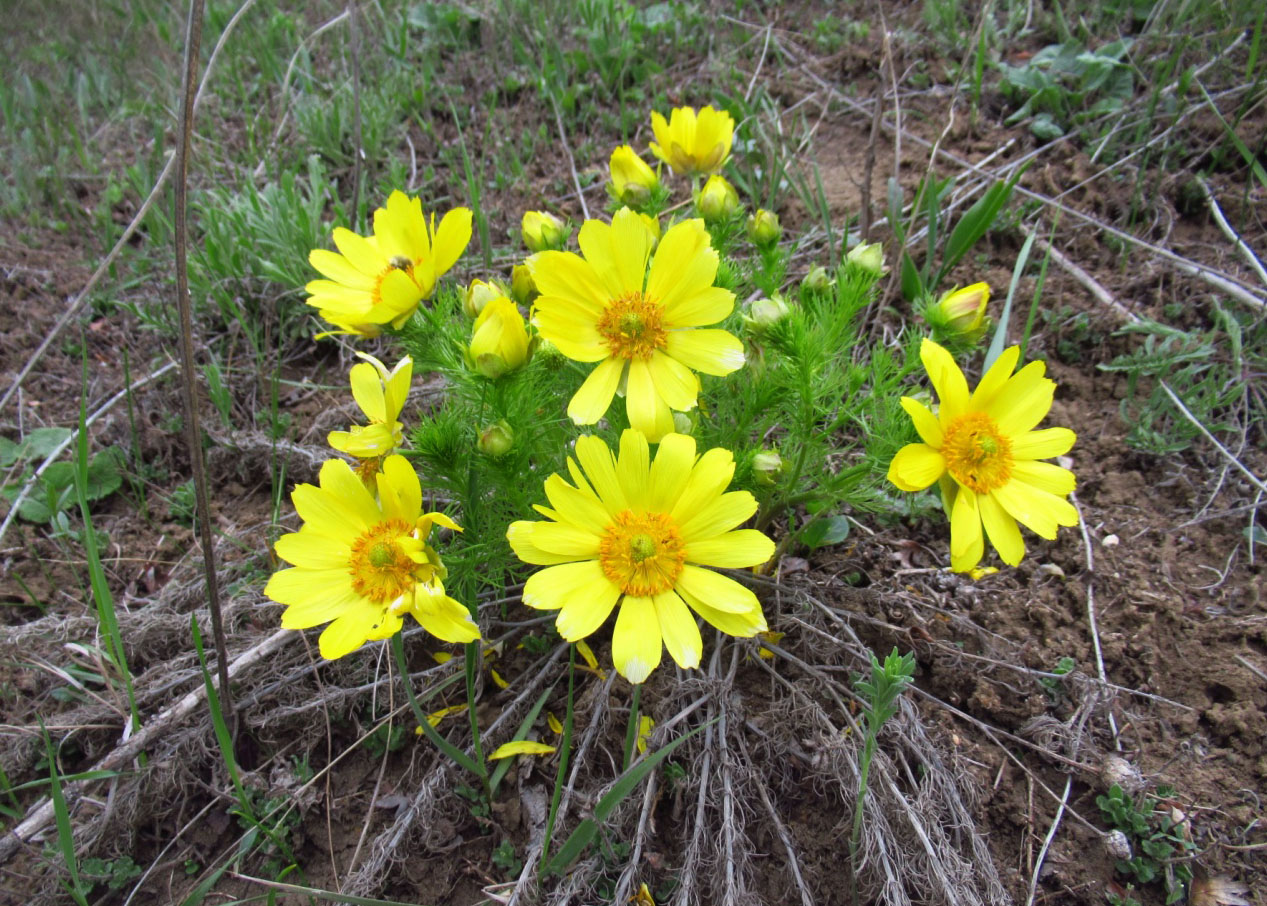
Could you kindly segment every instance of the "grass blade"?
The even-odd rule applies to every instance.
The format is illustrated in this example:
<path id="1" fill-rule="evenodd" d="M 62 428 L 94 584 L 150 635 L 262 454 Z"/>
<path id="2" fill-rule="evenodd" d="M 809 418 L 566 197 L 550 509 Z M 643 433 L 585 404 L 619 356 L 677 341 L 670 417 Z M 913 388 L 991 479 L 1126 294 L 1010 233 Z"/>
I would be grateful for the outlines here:
<path id="1" fill-rule="evenodd" d="M 1006 344 L 1007 330 L 1015 292 L 1028 261 L 1031 250 L 1037 234 L 1031 230 L 1025 241 L 1015 263 L 1003 311 L 983 363 L 983 373 L 988 370 L 1003 352 Z"/>
<path id="2" fill-rule="evenodd" d="M 415 696 L 409 681 L 409 672 L 404 652 L 402 634 L 398 632 L 391 637 L 391 645 L 394 657 L 403 682 L 408 700 L 417 722 L 428 739 L 447 756 L 458 765 L 478 777 L 484 778 L 485 774 L 473 759 L 442 736 L 431 724 Z"/>

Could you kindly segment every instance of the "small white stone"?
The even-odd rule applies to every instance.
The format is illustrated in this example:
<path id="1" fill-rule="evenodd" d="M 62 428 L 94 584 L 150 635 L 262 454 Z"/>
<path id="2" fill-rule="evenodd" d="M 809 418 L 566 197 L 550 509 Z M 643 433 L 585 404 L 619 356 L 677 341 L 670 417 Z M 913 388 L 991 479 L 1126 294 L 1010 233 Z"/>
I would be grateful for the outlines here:
<path id="1" fill-rule="evenodd" d="M 1120 538 L 1115 534 L 1109 534 L 1102 539 L 1102 546 L 1107 547 L 1117 547 L 1120 543 Z"/>
<path id="2" fill-rule="evenodd" d="M 1045 575 L 1063 579 L 1067 576 L 1061 567 L 1053 563 L 1045 563 L 1038 566 L 1038 572 Z"/>
<path id="3" fill-rule="evenodd" d="M 1132 858 L 1133 852 L 1128 838 L 1124 832 L 1116 829 L 1108 832 L 1103 839 L 1105 848 L 1110 856 L 1118 860 L 1128 861 Z"/>

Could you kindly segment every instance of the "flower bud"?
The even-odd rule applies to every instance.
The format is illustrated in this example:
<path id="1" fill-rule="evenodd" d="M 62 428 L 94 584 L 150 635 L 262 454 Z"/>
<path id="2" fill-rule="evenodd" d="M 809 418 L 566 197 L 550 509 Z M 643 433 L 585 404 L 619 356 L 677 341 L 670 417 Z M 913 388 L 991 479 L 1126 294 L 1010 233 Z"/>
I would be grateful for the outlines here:
<path id="1" fill-rule="evenodd" d="M 761 485 L 770 486 L 774 485 L 785 469 L 785 464 L 776 450 L 763 450 L 754 456 L 752 466 L 756 482 Z"/>
<path id="2" fill-rule="evenodd" d="M 925 313 L 925 319 L 934 330 L 948 338 L 958 339 L 971 343 L 978 341 L 988 328 L 986 313 L 990 292 L 989 285 L 983 281 L 970 286 L 945 293 L 936 304 L 929 306 Z"/>
<path id="3" fill-rule="evenodd" d="M 468 350 L 470 359 L 476 369 L 486 377 L 494 379 L 525 364 L 528 358 L 528 346 L 529 340 L 524 320 L 518 309 L 510 299 L 503 296 L 488 302 L 475 322 L 471 343 Z"/>
<path id="4" fill-rule="evenodd" d="M 848 252 L 845 260 L 861 269 L 877 277 L 882 276 L 886 271 L 884 263 L 883 247 L 881 243 L 861 243 Z"/>
<path id="5" fill-rule="evenodd" d="M 749 303 L 748 312 L 744 317 L 745 321 L 755 333 L 763 333 L 784 319 L 790 312 L 790 307 L 781 293 L 774 293 L 770 298 L 758 298 Z"/>
<path id="6" fill-rule="evenodd" d="M 656 248 L 661 237 L 662 231 L 661 225 L 658 218 L 641 212 L 638 216 L 646 228 L 652 239 L 652 252 Z"/>
<path id="7" fill-rule="evenodd" d="M 731 218 L 739 211 L 740 205 L 738 194 L 734 187 L 723 177 L 718 174 L 709 177 L 696 200 L 696 207 L 701 217 L 708 223 L 713 223 Z"/>
<path id="8" fill-rule="evenodd" d="M 695 417 L 692 413 L 677 411 L 673 411 L 674 433 L 686 435 L 691 435 L 696 427 Z"/>
<path id="9" fill-rule="evenodd" d="M 505 420 L 501 420 L 484 428 L 480 433 L 477 443 L 477 447 L 481 453 L 494 458 L 499 458 L 509 452 L 514 442 L 514 434 L 509 424 Z"/>
<path id="10" fill-rule="evenodd" d="M 523 217 L 521 229 L 524 242 L 532 252 L 561 249 L 569 233 L 564 223 L 548 212 L 536 211 L 526 211 Z"/>
<path id="11" fill-rule="evenodd" d="M 527 263 L 513 266 L 510 292 L 514 301 L 521 305 L 527 306 L 535 299 L 538 293 L 532 274 L 531 269 Z"/>
<path id="12" fill-rule="evenodd" d="M 652 193 L 659 185 L 659 180 L 656 174 L 629 145 L 623 145 L 616 148 L 612 153 L 609 166 L 611 178 L 610 193 L 621 203 L 634 207 L 644 205 L 650 200 Z"/>
<path id="13" fill-rule="evenodd" d="M 782 231 L 778 216 L 773 212 L 763 209 L 758 209 L 747 219 L 747 233 L 751 242 L 761 248 L 772 246 L 781 239 Z"/>
<path id="14" fill-rule="evenodd" d="M 816 265 L 812 267 L 803 280 L 801 285 L 803 289 L 814 292 L 821 292 L 827 290 L 831 286 L 833 282 L 826 272 L 825 268 L 820 265 Z"/>
<path id="15" fill-rule="evenodd" d="M 506 295 L 506 290 L 498 281 L 485 281 L 474 278 L 464 292 L 463 310 L 466 315 L 474 320 L 488 303 L 494 299 Z"/>

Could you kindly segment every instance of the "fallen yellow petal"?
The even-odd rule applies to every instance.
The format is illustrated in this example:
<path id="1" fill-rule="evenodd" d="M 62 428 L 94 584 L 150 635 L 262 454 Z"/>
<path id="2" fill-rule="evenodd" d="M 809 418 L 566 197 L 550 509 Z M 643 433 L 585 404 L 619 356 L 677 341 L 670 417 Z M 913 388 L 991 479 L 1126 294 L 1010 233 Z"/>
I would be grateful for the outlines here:
<path id="1" fill-rule="evenodd" d="M 559 720 L 551 713 L 547 711 L 547 722 L 550 729 L 555 733 L 561 735 L 563 732 L 563 727 Z"/>
<path id="2" fill-rule="evenodd" d="M 555 746 L 533 741 L 522 740 L 509 742 L 500 746 L 489 756 L 489 760 L 497 760 L 518 755 L 544 755 L 557 751 Z"/>
<path id="3" fill-rule="evenodd" d="M 509 683 L 494 669 L 490 667 L 490 671 L 491 677 L 496 685 L 501 689 L 505 689 L 509 687 Z"/>
<path id="4" fill-rule="evenodd" d="M 436 663 L 442 665 L 448 662 L 453 658 L 453 654 L 448 652 L 435 652 L 432 656 Z"/>
<path id="5" fill-rule="evenodd" d="M 591 669 L 597 671 L 598 667 L 598 663 L 596 658 L 589 645 L 584 640 L 580 640 L 575 643 L 577 650 Z"/>

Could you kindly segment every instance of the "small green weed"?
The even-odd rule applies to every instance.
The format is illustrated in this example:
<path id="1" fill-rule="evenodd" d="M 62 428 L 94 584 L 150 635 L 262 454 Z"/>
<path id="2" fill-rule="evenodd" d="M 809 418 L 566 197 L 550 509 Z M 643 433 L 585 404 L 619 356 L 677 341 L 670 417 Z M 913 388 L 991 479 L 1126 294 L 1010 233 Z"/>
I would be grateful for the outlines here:
<path id="1" fill-rule="evenodd" d="M 105 885 L 110 891 L 122 890 L 129 882 L 142 874 L 142 869 L 129 855 L 110 860 L 95 858 L 88 858 L 81 861 L 79 867 L 81 881 L 94 885 Z"/>
<path id="2" fill-rule="evenodd" d="M 1166 895 L 1165 902 L 1168 906 L 1185 898 L 1193 876 L 1189 856 L 1197 847 L 1187 836 L 1181 822 L 1176 822 L 1164 805 L 1174 791 L 1168 787 L 1159 787 L 1156 796 L 1146 796 L 1136 800 L 1114 783 L 1107 795 L 1097 796 L 1096 802 L 1109 825 L 1127 835 L 1135 854 L 1128 860 L 1117 860 L 1117 872 L 1128 876 L 1141 885 L 1161 882 Z"/>
<path id="3" fill-rule="evenodd" d="M 492 864 L 502 870 L 503 875 L 508 878 L 518 877 L 522 870 L 523 863 L 516 853 L 513 843 L 505 838 L 492 853 Z"/>
<path id="4" fill-rule="evenodd" d="M 1063 136 L 1071 127 L 1103 115 L 1121 110 L 1133 97 L 1135 84 L 1132 70 L 1123 60 L 1131 47 L 1130 39 L 1120 39 L 1106 44 L 1094 51 L 1086 49 L 1078 41 L 1044 47 L 1022 66 L 1000 65 L 1002 76 L 1001 88 L 1006 98 L 1020 106 L 1005 122 L 1010 125 L 1030 118 L 1030 130 L 1040 139 L 1047 141 Z"/>

